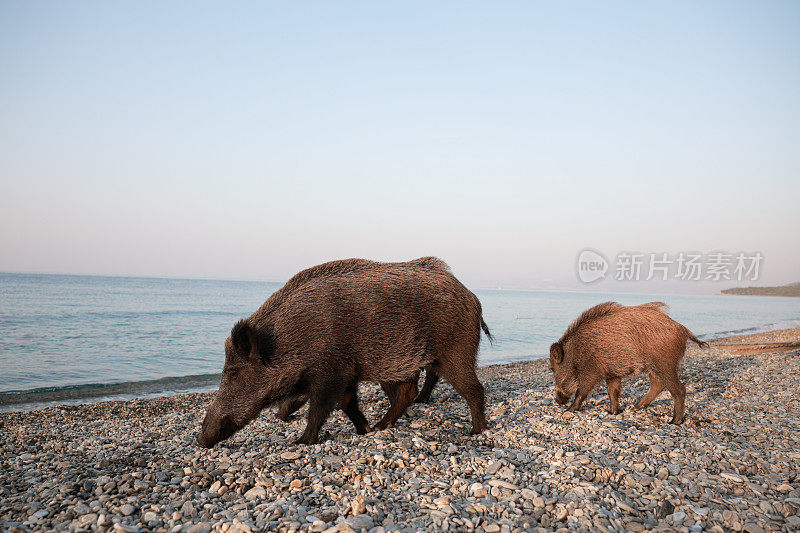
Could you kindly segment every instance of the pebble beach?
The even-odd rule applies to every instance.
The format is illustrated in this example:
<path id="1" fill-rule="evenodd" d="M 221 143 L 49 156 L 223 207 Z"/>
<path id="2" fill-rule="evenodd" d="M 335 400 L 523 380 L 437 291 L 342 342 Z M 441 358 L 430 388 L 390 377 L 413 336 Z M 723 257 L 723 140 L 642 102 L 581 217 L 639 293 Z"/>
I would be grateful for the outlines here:
<path id="1" fill-rule="evenodd" d="M 478 373 L 486 388 L 489 432 L 470 437 L 469 408 L 450 386 L 441 381 L 430 404 L 415 404 L 393 429 L 360 436 L 340 411 L 325 424 L 319 443 L 311 446 L 291 445 L 305 425 L 305 407 L 291 423 L 277 421 L 271 408 L 233 437 L 210 450 L 198 448 L 194 440 L 213 393 L 75 406 L 57 406 L 35 411 L 0 414 L 0 528 L 10 531 L 92 531 L 227 532 L 270 531 L 295 532 L 481 531 L 489 533 L 520 531 L 800 531 L 800 328 L 715 340 L 706 351 L 690 345 L 680 373 L 687 388 L 687 414 L 682 426 L 669 425 L 673 402 L 666 391 L 647 409 L 633 412 L 632 405 L 647 389 L 647 378 L 636 378 L 623 383 L 622 414 L 608 415 L 606 390 L 601 385 L 574 416 L 553 402 L 552 376 L 546 359 L 480 368 Z M 377 421 L 389 405 L 377 385 L 361 385 L 361 406 L 370 422 Z"/>

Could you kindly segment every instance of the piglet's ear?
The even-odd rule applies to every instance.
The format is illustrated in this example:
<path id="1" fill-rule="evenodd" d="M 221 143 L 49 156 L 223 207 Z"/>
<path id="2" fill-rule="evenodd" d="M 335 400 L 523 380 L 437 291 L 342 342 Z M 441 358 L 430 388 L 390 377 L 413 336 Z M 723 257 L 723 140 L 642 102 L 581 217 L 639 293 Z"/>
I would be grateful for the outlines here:
<path id="1" fill-rule="evenodd" d="M 564 357 L 563 346 L 559 343 L 553 343 L 550 348 L 550 356 L 554 363 L 559 364 L 563 361 Z"/>

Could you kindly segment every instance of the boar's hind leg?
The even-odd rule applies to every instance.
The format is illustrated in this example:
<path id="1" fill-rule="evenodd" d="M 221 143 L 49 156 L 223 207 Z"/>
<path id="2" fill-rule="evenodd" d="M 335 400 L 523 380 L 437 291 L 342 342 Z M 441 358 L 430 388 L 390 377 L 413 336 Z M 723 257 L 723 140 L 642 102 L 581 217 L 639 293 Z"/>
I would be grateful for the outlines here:
<path id="1" fill-rule="evenodd" d="M 381 382 L 380 385 L 383 391 L 391 403 L 395 403 L 398 393 L 398 382 Z"/>
<path id="2" fill-rule="evenodd" d="M 398 393 L 399 382 L 380 382 L 380 385 L 392 405 L 396 401 Z M 412 379 L 412 380 L 415 385 L 415 388 L 418 382 L 420 374 L 420 371 L 417 371 Z"/>
<path id="3" fill-rule="evenodd" d="M 416 398 L 414 403 L 429 403 L 431 394 L 439 379 L 439 376 L 433 368 L 429 366 L 426 370 L 426 375 L 422 390 Z"/>
<path id="4" fill-rule="evenodd" d="M 389 409 L 382 419 L 373 427 L 373 430 L 380 431 L 391 427 L 399 417 L 403 415 L 408 407 L 414 400 L 417 395 L 417 386 L 416 381 L 410 381 L 397 383 L 396 388 L 396 396 L 391 400 L 391 404 Z"/>
<path id="5" fill-rule="evenodd" d="M 370 428 L 367 420 L 358 405 L 357 384 L 355 381 L 347 390 L 340 401 L 340 407 L 353 423 L 356 429 L 357 434 L 361 435 L 369 432 Z"/>
<path id="6" fill-rule="evenodd" d="M 658 396 L 664 390 L 664 384 L 655 374 L 651 373 L 649 374 L 650 382 L 650 386 L 648 392 L 635 404 L 634 409 L 639 410 L 648 407 Z"/>
<path id="7" fill-rule="evenodd" d="M 477 377 L 474 367 L 470 366 L 466 368 L 453 368 L 446 365 L 441 365 L 443 376 L 467 402 L 470 408 L 473 426 L 470 434 L 476 435 L 481 433 L 487 429 L 485 414 L 485 395 L 484 388 Z"/>
<path id="8" fill-rule="evenodd" d="M 621 388 L 621 378 L 609 378 L 606 380 L 610 403 L 610 408 L 609 412 L 612 414 L 619 414 L 621 411 L 619 400 Z"/>

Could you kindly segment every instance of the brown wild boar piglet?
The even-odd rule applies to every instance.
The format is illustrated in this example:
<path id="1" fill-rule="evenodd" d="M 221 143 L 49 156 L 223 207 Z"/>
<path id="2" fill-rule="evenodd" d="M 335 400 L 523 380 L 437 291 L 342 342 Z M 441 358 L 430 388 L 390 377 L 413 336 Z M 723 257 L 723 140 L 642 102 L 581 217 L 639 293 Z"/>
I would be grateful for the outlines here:
<path id="1" fill-rule="evenodd" d="M 475 372 L 481 329 L 489 336 L 478 299 L 456 279 L 442 260 L 430 257 L 407 262 L 383 263 L 354 259 L 329 262 L 298 273 L 270 297 L 254 314 L 236 324 L 225 344 L 225 360 L 220 387 L 204 419 L 197 444 L 208 448 L 237 432 L 269 405 L 288 401 L 297 403 L 307 398 L 309 404 L 307 426 L 296 443 L 314 444 L 324 422 L 337 404 L 352 421 L 358 434 L 390 427 L 417 396 L 417 379 L 421 368 L 447 379 L 470 406 L 474 435 L 486 430 L 484 389 Z M 360 381 L 375 381 L 394 390 L 389 411 L 372 429 L 358 406 L 357 386 Z"/>
<path id="2" fill-rule="evenodd" d="M 696 338 L 687 328 L 671 319 L 665 312 L 666 304 L 658 302 L 626 307 L 614 302 L 605 302 L 589 309 L 570 325 L 559 341 L 550 346 L 550 361 L 555 381 L 557 403 L 564 405 L 575 395 L 568 412 L 576 411 L 601 380 L 606 380 L 610 402 L 610 413 L 615 414 L 621 412 L 619 401 L 621 379 L 644 373 L 649 374 L 650 390 L 635 404 L 635 410 L 647 407 L 667 387 L 674 401 L 673 424 L 681 424 L 685 409 L 685 388 L 677 375 L 678 366 L 684 355 L 687 340 L 691 340 L 702 347 L 708 346 Z"/>

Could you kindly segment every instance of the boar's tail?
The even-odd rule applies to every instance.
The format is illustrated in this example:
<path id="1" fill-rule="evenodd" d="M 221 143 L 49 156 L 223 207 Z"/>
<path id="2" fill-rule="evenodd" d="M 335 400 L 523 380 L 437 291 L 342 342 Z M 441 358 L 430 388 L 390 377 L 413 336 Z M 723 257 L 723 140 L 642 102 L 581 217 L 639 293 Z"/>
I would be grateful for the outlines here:
<path id="1" fill-rule="evenodd" d="M 696 337 L 689 331 L 687 330 L 688 335 L 689 339 L 697 344 L 701 348 L 708 348 L 708 343 L 700 340 Z"/>
<path id="2" fill-rule="evenodd" d="M 491 344 L 493 344 L 494 340 L 494 338 L 490 332 L 490 331 L 487 325 L 483 319 L 481 318 L 480 322 L 480 326 L 483 331 L 488 338 Z"/>

